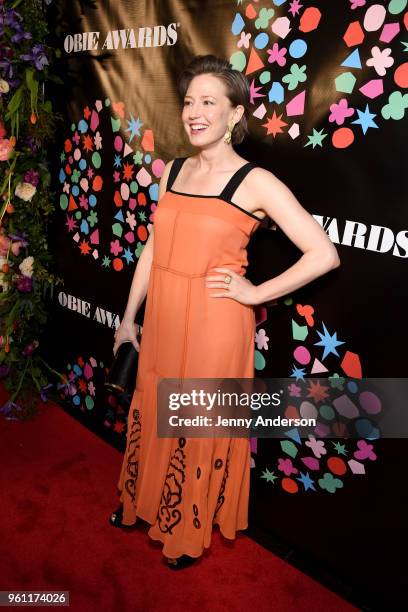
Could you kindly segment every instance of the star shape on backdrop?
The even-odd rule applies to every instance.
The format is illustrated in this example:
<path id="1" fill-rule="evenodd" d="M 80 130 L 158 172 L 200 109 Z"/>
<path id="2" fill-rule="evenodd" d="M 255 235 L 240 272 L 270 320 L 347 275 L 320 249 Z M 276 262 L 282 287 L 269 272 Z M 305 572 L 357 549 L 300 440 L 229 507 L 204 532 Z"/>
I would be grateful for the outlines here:
<path id="1" fill-rule="evenodd" d="M 336 347 L 346 342 L 342 341 L 337 341 L 337 331 L 331 336 L 328 331 L 324 323 L 323 324 L 324 331 L 323 335 L 320 331 L 316 330 L 319 335 L 321 339 L 319 342 L 314 343 L 314 345 L 319 346 L 323 346 L 324 348 L 322 359 L 325 359 L 326 356 L 331 353 L 339 357 Z"/>
<path id="2" fill-rule="evenodd" d="M 113 427 L 113 430 L 118 433 L 122 433 L 123 432 L 125 428 L 125 424 L 123 422 L 117 421 L 116 421 Z"/>
<path id="3" fill-rule="evenodd" d="M 296 477 L 296 481 L 297 480 L 303 484 L 305 492 L 306 491 L 310 489 L 314 491 L 316 491 L 315 487 L 314 486 L 314 482 L 310 477 L 308 473 L 304 474 L 300 471 L 301 476 L 300 477 Z"/>
<path id="4" fill-rule="evenodd" d="M 250 103 L 253 104 L 255 99 L 259 97 L 265 97 L 265 94 L 259 93 L 257 92 L 263 88 L 260 86 L 255 86 L 255 80 L 253 79 L 250 85 Z"/>
<path id="5" fill-rule="evenodd" d="M 319 133 L 314 127 L 313 129 L 313 134 L 308 136 L 309 141 L 306 143 L 305 147 L 310 145 L 311 144 L 314 150 L 315 146 L 322 146 L 322 142 L 323 140 L 327 135 L 327 133 L 323 133 L 323 128 L 321 129 Z"/>
<path id="6" fill-rule="evenodd" d="M 364 111 L 360 111 L 359 109 L 356 109 L 358 114 L 358 118 L 350 123 L 355 124 L 361 124 L 362 129 L 364 136 L 369 128 L 378 128 L 378 126 L 373 120 L 376 114 L 369 112 L 368 102 Z"/>
<path id="7" fill-rule="evenodd" d="M 130 120 L 127 120 L 128 126 L 128 127 L 125 131 L 130 133 L 129 142 L 130 143 L 135 135 L 141 136 L 140 135 L 140 128 L 143 124 L 138 117 L 137 121 L 136 118 L 135 120 L 132 114 L 130 114 Z"/>
<path id="8" fill-rule="evenodd" d="M 294 0 L 290 3 L 290 7 L 288 11 L 288 12 L 292 14 L 292 17 L 296 17 L 294 16 L 297 15 L 299 11 L 303 6 L 304 5 L 300 4 L 300 0 Z"/>
<path id="9" fill-rule="evenodd" d="M 126 259 L 126 260 L 128 264 L 134 261 L 132 252 L 131 252 L 129 248 L 125 248 L 123 255 L 122 253 L 122 258 Z"/>
<path id="10" fill-rule="evenodd" d="M 90 253 L 91 249 L 89 242 L 84 239 L 80 242 L 79 247 L 82 255 L 87 255 Z"/>
<path id="11" fill-rule="evenodd" d="M 129 181 L 132 179 L 134 171 L 133 166 L 133 164 L 128 164 L 125 162 L 123 166 L 123 172 L 122 172 L 124 180 Z"/>
<path id="12" fill-rule="evenodd" d="M 347 455 L 347 451 L 345 447 L 345 444 L 343 444 L 339 442 L 332 442 L 333 445 L 337 453 L 345 456 Z"/>
<path id="13" fill-rule="evenodd" d="M 93 141 L 90 135 L 89 136 L 88 134 L 83 136 L 83 149 L 87 151 L 87 152 L 92 151 L 94 146 Z"/>
<path id="14" fill-rule="evenodd" d="M 274 484 L 274 481 L 279 477 L 275 475 L 274 472 L 270 472 L 267 467 L 263 472 L 261 476 L 261 478 L 263 478 L 268 482 L 272 482 L 270 483 Z"/>
<path id="15" fill-rule="evenodd" d="M 296 377 L 296 381 L 297 380 L 299 379 L 304 380 L 305 374 L 304 368 L 298 368 L 297 366 L 293 366 L 291 375 L 289 376 L 292 377 Z"/>
<path id="16" fill-rule="evenodd" d="M 277 133 L 283 133 L 282 126 L 288 125 L 287 123 L 281 120 L 282 114 L 278 117 L 276 113 L 274 109 L 272 117 L 268 118 L 267 116 L 267 123 L 261 125 L 267 129 L 267 135 L 271 134 L 275 137 Z"/>
<path id="17" fill-rule="evenodd" d="M 307 397 L 311 397 L 317 403 L 324 400 L 328 397 L 328 387 L 325 385 L 321 385 L 320 380 L 315 383 L 311 380 L 309 384 Z"/>
<path id="18" fill-rule="evenodd" d="M 69 232 L 70 232 L 77 228 L 77 222 L 71 217 L 67 215 L 67 220 L 65 225 L 67 226 Z"/>

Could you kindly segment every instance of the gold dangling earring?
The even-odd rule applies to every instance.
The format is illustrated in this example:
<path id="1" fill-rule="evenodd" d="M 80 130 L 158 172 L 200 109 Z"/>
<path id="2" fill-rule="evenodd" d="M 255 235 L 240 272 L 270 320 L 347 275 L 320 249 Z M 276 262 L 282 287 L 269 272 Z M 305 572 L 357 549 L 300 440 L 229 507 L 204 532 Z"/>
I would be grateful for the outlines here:
<path id="1" fill-rule="evenodd" d="M 234 127 L 234 125 L 233 123 L 231 128 L 229 123 L 228 125 L 228 128 L 225 134 L 224 138 L 224 142 L 228 144 L 230 144 L 231 143 L 232 131 Z"/>

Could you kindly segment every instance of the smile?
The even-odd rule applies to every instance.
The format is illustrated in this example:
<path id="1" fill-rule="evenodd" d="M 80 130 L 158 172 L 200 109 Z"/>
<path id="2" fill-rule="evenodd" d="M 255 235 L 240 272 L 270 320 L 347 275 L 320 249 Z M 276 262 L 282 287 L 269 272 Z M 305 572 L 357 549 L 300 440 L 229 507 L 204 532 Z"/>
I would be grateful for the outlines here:
<path id="1" fill-rule="evenodd" d="M 194 125 L 190 125 L 190 129 L 193 134 L 194 134 L 205 131 L 208 127 L 207 125 L 203 124 L 196 124 Z"/>

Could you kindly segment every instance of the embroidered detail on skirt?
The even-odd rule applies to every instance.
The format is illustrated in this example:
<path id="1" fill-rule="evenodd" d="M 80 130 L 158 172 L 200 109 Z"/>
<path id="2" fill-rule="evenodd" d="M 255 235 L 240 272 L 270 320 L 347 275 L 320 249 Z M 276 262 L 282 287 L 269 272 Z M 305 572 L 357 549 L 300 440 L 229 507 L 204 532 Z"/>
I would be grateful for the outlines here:
<path id="1" fill-rule="evenodd" d="M 139 410 L 136 408 L 133 412 L 133 421 L 128 444 L 128 457 L 126 471 L 129 477 L 125 481 L 125 490 L 131 498 L 133 504 L 135 504 L 136 492 L 136 484 L 138 476 L 139 461 L 138 456 L 140 445 L 141 426 Z"/>
<path id="2" fill-rule="evenodd" d="M 182 486 L 185 482 L 186 456 L 183 449 L 186 443 L 186 438 L 179 438 L 179 445 L 176 449 L 171 457 L 168 472 L 166 477 L 157 518 L 160 531 L 171 534 L 175 526 L 180 522 L 182 517 L 181 512 L 177 507 L 180 506 L 182 499 Z"/>

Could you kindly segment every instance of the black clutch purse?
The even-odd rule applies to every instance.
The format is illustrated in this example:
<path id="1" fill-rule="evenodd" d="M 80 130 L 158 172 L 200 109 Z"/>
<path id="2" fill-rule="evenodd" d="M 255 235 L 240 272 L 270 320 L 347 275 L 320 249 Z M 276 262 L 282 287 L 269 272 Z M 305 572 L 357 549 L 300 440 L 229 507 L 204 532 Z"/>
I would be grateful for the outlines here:
<path id="1" fill-rule="evenodd" d="M 135 348 L 131 341 L 126 341 L 119 345 L 107 378 L 104 383 L 104 385 L 109 391 L 122 393 L 127 392 L 132 393 L 135 388 L 139 353 Z M 138 338 L 137 338 L 140 343 L 139 336 Z"/>

